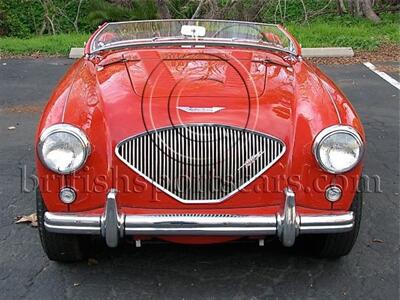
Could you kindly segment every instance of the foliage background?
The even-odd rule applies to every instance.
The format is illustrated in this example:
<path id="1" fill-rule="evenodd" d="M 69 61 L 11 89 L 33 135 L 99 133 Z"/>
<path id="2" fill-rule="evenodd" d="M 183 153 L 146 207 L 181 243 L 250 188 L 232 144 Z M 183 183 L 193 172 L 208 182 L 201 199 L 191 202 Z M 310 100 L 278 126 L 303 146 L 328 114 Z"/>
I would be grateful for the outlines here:
<path id="1" fill-rule="evenodd" d="M 339 0 L 218 0 L 211 1 L 197 0 L 172 0 L 166 1 L 152 0 L 31 0 L 0 0 L 0 36 L 29 37 L 33 35 L 69 33 L 78 31 L 82 33 L 92 32 L 99 24 L 105 21 L 130 20 L 151 19 L 160 17 L 159 6 L 166 5 L 171 18 L 191 18 L 200 4 L 203 8 L 203 12 L 197 17 L 211 17 L 215 18 L 257 21 L 271 23 L 303 23 L 323 18 L 333 20 L 338 17 L 338 6 Z M 384 0 L 376 1 L 372 0 L 377 11 L 382 12 L 399 10 L 400 0 Z M 357 22 L 359 18 L 347 15 L 344 22 Z M 52 31 L 49 20 L 53 23 L 55 32 Z M 77 27 L 73 23 L 77 17 Z M 77 15 L 79 6 L 79 15 Z"/>
<path id="2" fill-rule="evenodd" d="M 231 19 L 285 24 L 303 45 L 309 47 L 340 46 L 350 46 L 356 49 L 372 50 L 386 43 L 400 43 L 399 15 L 400 0 L 0 0 L 0 52 L 21 54 L 38 52 L 52 54 L 66 54 L 71 46 L 81 46 L 91 32 L 105 21 L 114 21 L 165 18 L 204 18 Z M 350 3 L 369 1 L 380 20 L 367 20 L 361 9 L 352 11 Z"/>

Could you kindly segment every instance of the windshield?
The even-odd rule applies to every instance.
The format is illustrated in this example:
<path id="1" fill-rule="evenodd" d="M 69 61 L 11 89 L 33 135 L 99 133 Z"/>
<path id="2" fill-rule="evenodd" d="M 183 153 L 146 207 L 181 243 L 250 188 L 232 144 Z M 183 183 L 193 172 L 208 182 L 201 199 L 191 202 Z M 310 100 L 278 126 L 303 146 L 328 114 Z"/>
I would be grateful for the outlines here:
<path id="1" fill-rule="evenodd" d="M 256 47 L 274 49 L 296 54 L 291 39 L 276 25 L 257 23 L 234 21 L 204 20 L 153 20 L 151 21 L 136 21 L 108 23 L 95 34 L 90 46 L 90 52 L 94 52 L 107 49 L 130 46 L 167 45 L 179 44 L 184 45 L 224 45 Z"/>

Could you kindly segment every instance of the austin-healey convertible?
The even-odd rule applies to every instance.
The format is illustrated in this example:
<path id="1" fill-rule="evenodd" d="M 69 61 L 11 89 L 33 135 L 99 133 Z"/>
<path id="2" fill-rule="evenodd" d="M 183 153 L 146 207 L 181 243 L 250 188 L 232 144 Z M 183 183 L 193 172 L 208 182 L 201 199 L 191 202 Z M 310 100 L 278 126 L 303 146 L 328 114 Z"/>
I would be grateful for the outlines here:
<path id="1" fill-rule="evenodd" d="M 257 23 L 211 20 L 155 20 L 107 23 L 99 27 L 86 44 L 83 57 L 75 62 L 54 91 L 39 122 L 36 138 L 36 167 L 40 185 L 37 191 L 37 208 L 40 237 L 45 252 L 52 261 L 74 261 L 84 258 L 95 236 L 101 237 L 109 247 L 115 247 L 124 240 L 130 239 L 138 246 L 147 241 L 156 240 L 190 244 L 220 243 L 243 239 L 263 244 L 265 240 L 278 239 L 286 248 L 305 241 L 308 248 L 321 257 L 338 257 L 348 254 L 355 243 L 359 229 L 362 205 L 360 182 L 365 136 L 359 117 L 346 97 L 324 73 L 303 58 L 300 45 L 282 26 Z"/>

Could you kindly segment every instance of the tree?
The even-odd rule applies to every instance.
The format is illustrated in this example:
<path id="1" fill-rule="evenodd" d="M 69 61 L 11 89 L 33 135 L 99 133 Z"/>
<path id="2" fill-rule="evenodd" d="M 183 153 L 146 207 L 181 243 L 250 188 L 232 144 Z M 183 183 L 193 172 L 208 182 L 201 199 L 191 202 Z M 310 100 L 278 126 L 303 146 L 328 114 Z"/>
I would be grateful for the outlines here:
<path id="1" fill-rule="evenodd" d="M 68 22 L 72 24 L 74 28 L 77 33 L 79 32 L 79 20 L 81 9 L 82 4 L 84 0 L 78 0 L 77 6 L 76 9 L 76 13 L 74 17 L 75 18 L 72 18 L 67 14 L 66 9 L 69 3 L 67 2 L 66 6 L 64 8 L 58 7 L 56 7 L 56 9 L 59 15 L 65 18 Z"/>
<path id="2" fill-rule="evenodd" d="M 132 0 L 128 2 L 127 0 L 119 1 L 114 0 L 110 2 L 107 2 L 103 0 L 91 0 L 91 9 L 87 16 L 89 23 L 95 26 L 99 25 L 106 21 L 114 21 L 137 20 L 153 19 L 157 18 L 158 8 L 154 0 Z M 129 4 L 129 7 L 125 6 Z"/>
<path id="3" fill-rule="evenodd" d="M 374 23 L 378 23 L 382 20 L 379 17 L 372 8 L 372 5 L 371 0 L 359 0 L 357 1 L 361 1 L 362 12 L 366 18 L 374 22 Z"/>
<path id="4" fill-rule="evenodd" d="M 375 23 L 379 23 L 381 20 L 379 17 L 372 8 L 372 5 L 371 0 L 348 0 L 349 10 L 350 13 L 354 16 L 363 16 Z"/>
<path id="5" fill-rule="evenodd" d="M 347 10 L 344 3 L 344 0 L 337 0 L 337 7 L 339 15 L 343 15 L 342 14 L 347 12 Z"/>
<path id="6" fill-rule="evenodd" d="M 160 17 L 160 18 L 165 19 L 171 19 L 171 15 L 166 2 L 165 0 L 157 0 L 158 13 Z"/>
<path id="7" fill-rule="evenodd" d="M 55 4 L 50 0 L 38 0 L 41 5 L 44 11 L 42 26 L 40 31 L 40 35 L 42 35 L 46 30 L 47 28 L 50 33 L 50 28 L 53 35 L 57 34 L 56 33 L 56 30 L 54 22 L 54 20 L 57 14 Z"/>
<path id="8" fill-rule="evenodd" d="M 298 11 L 297 17 L 302 12 L 302 20 L 306 23 L 311 19 L 327 12 L 332 13 L 336 3 L 337 13 L 341 15 L 348 13 L 354 16 L 365 17 L 375 23 L 379 23 L 380 19 L 373 9 L 373 5 L 389 5 L 393 6 L 397 0 L 331 0 L 317 1 L 295 0 L 190 0 L 186 1 L 172 0 L 157 0 L 158 12 L 162 11 L 162 6 L 167 6 L 166 3 L 171 7 L 171 12 L 176 16 L 181 17 L 227 19 L 234 19 L 252 21 L 258 20 L 262 22 L 262 17 L 266 12 L 275 15 L 275 22 L 285 22 L 289 12 Z M 163 17 L 162 13 L 158 14 Z"/>

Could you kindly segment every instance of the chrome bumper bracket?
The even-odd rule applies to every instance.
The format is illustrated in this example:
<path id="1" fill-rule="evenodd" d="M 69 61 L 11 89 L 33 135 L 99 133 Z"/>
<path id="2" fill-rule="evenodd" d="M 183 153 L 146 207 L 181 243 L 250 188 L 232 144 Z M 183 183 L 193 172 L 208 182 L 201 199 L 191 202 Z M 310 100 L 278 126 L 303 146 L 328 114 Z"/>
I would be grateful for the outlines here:
<path id="1" fill-rule="evenodd" d="M 133 236 L 147 235 L 154 236 L 178 235 L 185 236 L 258 236 L 277 235 L 284 246 L 292 246 L 299 234 L 313 234 L 346 232 L 353 228 L 354 220 L 353 212 L 322 215 L 300 215 L 296 214 L 295 195 L 288 187 L 285 191 L 285 204 L 281 212 L 275 215 L 255 215 L 203 214 L 175 214 L 153 215 L 123 215 L 118 212 L 116 197 L 117 191 L 112 189 L 107 196 L 105 208 L 103 215 L 87 215 L 76 213 L 57 213 L 45 212 L 45 225 L 46 231 L 65 234 L 93 234 L 103 236 L 108 247 L 117 247 L 120 238 L 128 235 Z"/>
<path id="2" fill-rule="evenodd" d="M 110 247 L 118 247 L 119 238 L 124 236 L 124 216 L 119 214 L 117 206 L 116 197 L 117 191 L 113 188 L 107 195 L 105 211 L 101 218 L 101 235 L 105 238 L 106 244 Z"/>
<path id="3" fill-rule="evenodd" d="M 284 209 L 282 215 L 278 213 L 276 217 L 277 219 L 277 233 L 282 243 L 285 247 L 289 247 L 293 246 L 298 235 L 300 230 L 300 217 L 296 214 L 295 199 L 295 193 L 289 188 L 284 189 L 285 198 L 285 202 Z"/>

